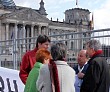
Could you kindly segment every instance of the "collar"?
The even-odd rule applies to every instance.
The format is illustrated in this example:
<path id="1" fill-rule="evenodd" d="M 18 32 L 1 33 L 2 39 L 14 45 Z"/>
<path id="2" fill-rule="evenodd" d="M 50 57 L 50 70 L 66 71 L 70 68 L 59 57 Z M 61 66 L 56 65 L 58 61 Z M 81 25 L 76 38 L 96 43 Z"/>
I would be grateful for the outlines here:
<path id="1" fill-rule="evenodd" d="M 99 50 L 95 52 L 92 56 L 93 57 L 103 53 L 103 51 L 101 50 Z"/>
<path id="2" fill-rule="evenodd" d="M 88 63 L 87 62 L 81 67 L 83 68 L 81 68 L 78 63 L 78 69 L 80 73 L 84 68 L 84 66 Z"/>
<path id="3" fill-rule="evenodd" d="M 34 67 L 39 67 L 40 68 L 43 64 L 40 62 L 36 62 L 34 65 Z"/>
<path id="4" fill-rule="evenodd" d="M 67 62 L 58 60 L 59 61 L 54 61 L 56 65 L 68 65 Z"/>

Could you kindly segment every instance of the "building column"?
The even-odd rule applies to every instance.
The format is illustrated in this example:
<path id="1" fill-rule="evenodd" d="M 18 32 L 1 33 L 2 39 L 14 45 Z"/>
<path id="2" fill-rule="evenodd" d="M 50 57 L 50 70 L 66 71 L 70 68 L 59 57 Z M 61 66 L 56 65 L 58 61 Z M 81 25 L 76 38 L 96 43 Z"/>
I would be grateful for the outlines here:
<path id="1" fill-rule="evenodd" d="M 28 39 L 26 39 L 26 44 L 27 42 L 26 49 L 28 52 L 30 49 L 31 44 L 30 46 L 31 39 L 30 41 L 30 39 L 29 36 L 30 38 L 31 28 L 30 30 L 30 26 L 29 24 L 26 28 L 26 31 L 27 35 L 26 33 L 27 37 L 28 38 L 29 38 L 29 39 Z"/>
<path id="2" fill-rule="evenodd" d="M 18 30 L 17 25 L 19 24 L 15 24 L 15 39 L 17 39 Z"/>
<path id="3" fill-rule="evenodd" d="M 46 31 L 44 26 L 42 26 L 41 30 L 41 34 L 45 35 Z"/>
<path id="4" fill-rule="evenodd" d="M 15 23 L 15 30 L 14 35 L 14 39 L 17 39 L 18 37 L 17 36 L 18 32 L 18 28 L 17 25 L 19 24 Z M 18 50 L 17 43 L 18 45 L 18 41 L 16 40 L 15 40 L 16 44 L 16 48 L 15 46 L 16 52 Z"/>
<path id="5" fill-rule="evenodd" d="M 25 26 L 27 25 L 23 24 L 23 52 L 27 51 L 26 50 L 26 46 L 25 44 L 26 42 L 26 38 L 25 40 L 26 36 L 26 31 Z"/>
<path id="6" fill-rule="evenodd" d="M 46 27 L 45 29 L 45 33 L 48 37 L 48 27 Z"/>
<path id="7" fill-rule="evenodd" d="M 69 43 L 69 49 L 71 49 L 71 41 L 70 40 L 68 41 Z M 71 38 L 71 35 L 68 35 L 68 39 L 72 39 Z M 70 33 L 70 32 L 69 31 L 69 33 Z"/>
<path id="8" fill-rule="evenodd" d="M 9 40 L 9 25 L 10 24 L 6 23 L 6 40 Z"/>
<path id="9" fill-rule="evenodd" d="M 1 20 L 0 21 L 0 42 L 2 39 L 2 35 L 1 37 L 2 33 L 2 29 Z"/>
<path id="10" fill-rule="evenodd" d="M 1 19 L 0 22 L 0 42 L 2 39 L 2 30 Z M 1 48 L 2 44 L 1 42 L 0 45 L 0 55 L 2 52 L 2 46 Z M 1 65 L 1 59 L 0 61 L 0 67 Z"/>
<path id="11" fill-rule="evenodd" d="M 34 25 L 31 25 L 31 37 L 34 37 Z"/>
<path id="12" fill-rule="evenodd" d="M 13 46 L 13 55 L 12 53 L 14 64 L 14 69 L 17 69 L 17 64 L 18 52 L 18 41 L 15 39 L 17 39 L 18 29 L 17 25 L 19 24 L 15 23 L 14 31 L 14 35 Z"/>
<path id="13" fill-rule="evenodd" d="M 25 24 L 23 24 L 23 38 L 26 38 L 26 33 Z"/>
<path id="14" fill-rule="evenodd" d="M 39 25 L 38 30 L 40 36 L 41 33 L 41 27 L 43 26 Z"/>
<path id="15" fill-rule="evenodd" d="M 31 41 L 32 45 L 31 43 L 31 49 L 33 49 L 34 45 L 34 37 L 33 39 L 34 35 L 34 25 L 31 25 L 31 37 L 32 37 Z"/>

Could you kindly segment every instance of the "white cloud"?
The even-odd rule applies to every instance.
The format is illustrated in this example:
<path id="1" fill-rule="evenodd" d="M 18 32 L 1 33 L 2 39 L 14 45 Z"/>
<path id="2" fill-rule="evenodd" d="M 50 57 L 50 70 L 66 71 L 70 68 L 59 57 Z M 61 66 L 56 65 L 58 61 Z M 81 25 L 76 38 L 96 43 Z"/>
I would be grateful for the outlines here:
<path id="1" fill-rule="evenodd" d="M 110 0 L 107 1 L 101 5 L 101 7 L 95 10 L 94 11 L 94 19 L 95 25 L 95 29 L 103 29 L 110 28 L 110 17 L 109 19 L 110 14 L 110 10 L 109 3 L 110 5 Z M 103 38 L 99 38 L 99 40 L 100 40 L 102 44 L 110 45 L 109 40 L 110 42 L 110 37 L 105 37 Z M 110 35 L 110 32 L 108 31 L 104 31 L 106 32 L 98 32 L 98 35 Z M 95 35 L 96 35 L 96 34 L 95 33 Z"/>
<path id="2" fill-rule="evenodd" d="M 74 2 L 74 0 L 60 0 L 59 2 L 60 4 L 63 3 Z"/>
<path id="3" fill-rule="evenodd" d="M 21 0 L 23 1 L 19 0 L 14 0 L 15 4 L 18 6 L 22 6 L 27 7 L 36 8 L 36 10 L 39 6 L 39 4 L 41 0 Z"/>
<path id="4" fill-rule="evenodd" d="M 50 20 L 52 16 L 52 20 L 57 21 L 57 17 L 61 22 L 63 20 L 61 20 L 56 16 L 60 16 L 60 13 L 58 12 L 52 12 L 54 13 L 50 13 L 48 16 L 48 17 Z"/>
<path id="5" fill-rule="evenodd" d="M 109 23 L 110 25 L 110 17 L 109 19 L 110 13 L 110 9 L 109 5 L 110 7 L 109 3 L 110 5 L 110 0 L 106 0 L 104 2 L 106 3 L 101 3 L 101 0 L 92 0 L 89 2 L 86 0 L 84 1 L 86 2 L 84 2 L 80 0 L 79 1 L 79 6 L 82 6 L 84 8 L 85 6 L 86 10 L 88 8 L 90 10 L 89 8 L 91 8 L 92 11 L 90 12 L 94 12 L 94 19 L 95 29 L 108 28 L 110 28 Z M 64 15 L 63 13 L 66 9 L 67 7 L 67 9 L 71 8 L 69 9 L 73 8 L 73 7 L 75 4 L 76 0 L 44 0 L 46 12 L 48 13 L 48 18 L 49 18 L 53 17 L 53 21 L 55 19 L 56 21 L 57 17 L 61 20 L 63 20 Z M 23 1 L 19 0 L 14 0 L 16 5 L 18 5 L 26 7 L 30 7 L 35 9 L 39 9 L 40 4 L 39 6 L 39 4 L 41 0 L 21 0 Z M 72 7 L 70 4 L 70 3 L 73 3 L 73 5 Z M 97 4 L 98 6 L 98 7 L 96 6 Z M 101 4 L 103 5 L 100 5 Z"/>
<path id="6" fill-rule="evenodd" d="M 101 6 L 102 7 L 94 11 L 94 20 L 95 24 L 94 22 L 95 26 L 95 29 L 110 28 L 110 17 L 109 19 L 110 15 L 110 6 L 109 8 L 110 1 L 108 0 L 106 3 Z"/>

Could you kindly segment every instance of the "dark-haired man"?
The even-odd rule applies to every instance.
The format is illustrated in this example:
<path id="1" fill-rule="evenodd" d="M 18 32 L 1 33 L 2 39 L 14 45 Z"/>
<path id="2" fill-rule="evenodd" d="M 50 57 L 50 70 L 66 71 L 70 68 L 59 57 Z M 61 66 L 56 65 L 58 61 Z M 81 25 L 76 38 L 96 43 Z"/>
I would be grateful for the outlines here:
<path id="1" fill-rule="evenodd" d="M 36 46 L 35 49 L 34 49 L 30 51 L 26 52 L 22 59 L 20 66 L 20 70 L 19 74 L 21 81 L 25 84 L 29 73 L 33 67 L 36 62 L 36 58 L 35 57 L 37 56 L 35 56 L 38 49 L 43 48 L 48 49 L 49 45 L 50 45 L 50 41 L 49 37 L 48 37 L 45 35 L 39 35 L 36 42 Z"/>

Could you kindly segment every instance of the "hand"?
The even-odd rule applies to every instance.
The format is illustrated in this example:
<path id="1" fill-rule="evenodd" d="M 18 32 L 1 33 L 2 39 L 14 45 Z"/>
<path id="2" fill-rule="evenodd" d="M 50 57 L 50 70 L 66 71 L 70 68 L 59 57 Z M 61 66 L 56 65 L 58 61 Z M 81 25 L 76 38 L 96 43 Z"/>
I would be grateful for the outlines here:
<path id="1" fill-rule="evenodd" d="M 83 78 L 85 74 L 80 72 L 77 74 L 77 75 L 79 79 Z"/>

